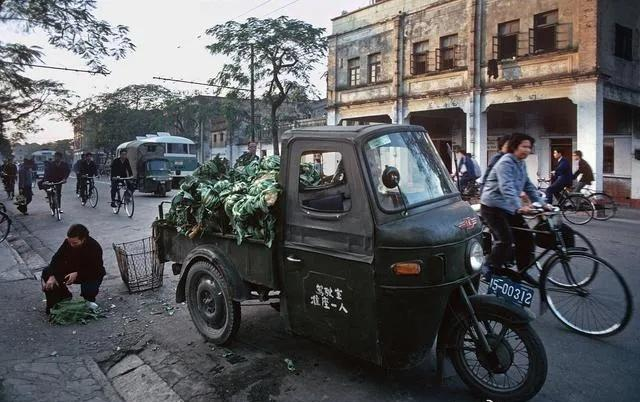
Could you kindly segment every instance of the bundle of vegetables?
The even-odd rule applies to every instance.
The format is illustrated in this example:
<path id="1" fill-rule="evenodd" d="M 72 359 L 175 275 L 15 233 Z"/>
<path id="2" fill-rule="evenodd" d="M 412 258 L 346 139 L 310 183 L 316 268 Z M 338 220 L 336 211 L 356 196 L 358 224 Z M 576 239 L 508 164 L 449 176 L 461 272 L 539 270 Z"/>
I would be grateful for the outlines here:
<path id="1" fill-rule="evenodd" d="M 321 179 L 319 171 L 315 167 L 312 163 L 300 163 L 300 173 L 299 178 L 300 184 L 303 188 L 306 187 L 315 186 L 319 184 Z"/>
<path id="2" fill-rule="evenodd" d="M 90 320 L 96 320 L 105 316 L 97 309 L 92 309 L 85 300 L 65 300 L 67 301 L 62 301 L 56 304 L 50 311 L 49 319 L 51 323 L 60 325 L 79 324 L 77 323 L 85 324 Z"/>
<path id="3" fill-rule="evenodd" d="M 215 233 L 233 233 L 237 238 L 239 244 L 247 237 L 263 240 L 270 247 L 275 235 L 275 218 L 272 213 L 272 208 L 275 204 L 281 191 L 278 181 L 280 162 L 278 156 L 267 156 L 229 170 L 227 159 L 217 158 L 199 167 L 193 175 L 181 184 L 180 190 L 172 200 L 172 205 L 166 220 L 175 225 L 179 233 L 194 238 L 208 232 Z"/>

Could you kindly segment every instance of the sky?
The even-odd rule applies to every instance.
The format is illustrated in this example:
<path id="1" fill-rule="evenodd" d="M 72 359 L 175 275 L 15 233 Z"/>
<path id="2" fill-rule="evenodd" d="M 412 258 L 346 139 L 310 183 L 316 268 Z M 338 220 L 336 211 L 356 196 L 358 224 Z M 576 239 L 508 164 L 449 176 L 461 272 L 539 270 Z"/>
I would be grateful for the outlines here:
<path id="1" fill-rule="evenodd" d="M 305 21 L 317 27 L 323 27 L 331 34 L 331 18 L 338 16 L 344 11 L 352 11 L 369 4 L 371 0 L 181 0 L 97 0 L 96 16 L 114 25 L 128 25 L 130 30 L 129 36 L 136 46 L 136 51 L 119 61 L 107 60 L 107 66 L 111 71 L 111 75 L 103 76 L 43 69 L 32 69 L 28 74 L 33 78 L 47 78 L 61 82 L 81 98 L 85 98 L 132 84 L 159 83 L 171 89 L 181 91 L 200 90 L 202 94 L 213 93 L 210 88 L 185 84 L 175 84 L 152 79 L 157 76 L 201 82 L 213 77 L 225 61 L 224 57 L 211 55 L 204 47 L 213 41 L 204 32 L 207 28 L 231 20 L 241 21 L 248 17 L 273 18 L 283 15 Z M 47 44 L 45 35 L 40 32 L 24 33 L 18 26 L 3 24 L 0 28 L 0 37 L 3 42 L 17 41 L 26 45 L 40 45 L 45 53 L 44 63 L 51 66 L 86 69 L 81 59 L 73 54 L 53 48 Z M 44 118 L 39 121 L 42 131 L 27 137 L 28 142 L 44 142 L 73 137 L 72 127 L 69 123 L 49 118 Z M 321 94 L 326 93 L 326 86 L 319 70 L 315 82 Z"/>

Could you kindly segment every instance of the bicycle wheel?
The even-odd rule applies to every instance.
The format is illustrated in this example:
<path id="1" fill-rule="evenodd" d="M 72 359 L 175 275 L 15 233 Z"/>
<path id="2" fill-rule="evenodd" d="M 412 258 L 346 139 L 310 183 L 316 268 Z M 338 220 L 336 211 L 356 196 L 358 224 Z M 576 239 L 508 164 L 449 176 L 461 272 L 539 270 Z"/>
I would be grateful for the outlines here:
<path id="1" fill-rule="evenodd" d="M 630 320 L 632 313 L 632 298 L 631 293 L 623 277 L 608 263 L 600 257 L 581 251 L 569 251 L 566 256 L 559 256 L 548 263 L 543 274 L 543 278 L 562 278 L 562 282 L 573 285 L 559 286 L 550 281 L 544 281 L 542 292 L 545 300 L 553 313 L 564 325 L 573 330 L 584 335 L 604 337 L 613 335 L 623 330 Z"/>
<path id="2" fill-rule="evenodd" d="M 617 205 L 611 196 L 607 194 L 603 193 L 593 193 L 586 198 L 593 204 L 595 211 L 593 217 L 594 219 L 603 221 L 614 217 L 617 211 Z"/>
<path id="3" fill-rule="evenodd" d="M 10 231 L 11 226 L 12 222 L 10 218 L 5 212 L 1 211 L 0 212 L 0 243 L 4 241 L 7 237 Z"/>
<path id="4" fill-rule="evenodd" d="M 134 203 L 134 198 L 130 191 L 126 190 L 124 194 L 124 207 L 127 214 L 129 218 L 132 218 L 134 211 L 135 206 Z"/>
<path id="5" fill-rule="evenodd" d="M 112 207 L 112 210 L 114 214 L 118 214 L 122 205 L 120 190 L 119 188 L 118 191 L 116 193 L 115 203 L 115 207 Z"/>
<path id="6" fill-rule="evenodd" d="M 588 238 L 582 234 L 576 231 L 573 231 L 575 243 L 572 247 L 568 248 L 573 251 L 582 251 L 593 255 L 597 255 L 595 248 Z M 586 283 L 597 268 L 597 262 L 594 262 L 592 271 L 584 270 L 581 277 L 578 273 L 574 273 L 574 277 L 575 281 L 578 285 Z M 567 282 L 564 276 L 554 277 L 553 274 L 548 274 L 547 279 L 555 285 L 563 287 L 570 287 L 575 284 Z M 537 271 L 541 273 L 547 261 L 553 258 L 557 258 L 559 254 L 553 252 L 546 258 L 536 262 Z"/>
<path id="7" fill-rule="evenodd" d="M 594 208 L 590 201 L 585 197 L 581 195 L 571 195 L 564 199 L 560 206 L 564 218 L 571 223 L 578 225 L 582 225 L 588 223 L 593 218 Z"/>
<path id="8" fill-rule="evenodd" d="M 49 192 L 47 193 L 49 208 L 50 208 L 51 216 L 55 216 L 55 203 L 53 199 L 53 196 L 51 192 Z"/>
<path id="9" fill-rule="evenodd" d="M 89 203 L 92 208 L 96 207 L 98 203 L 98 193 L 96 188 L 92 185 L 91 184 L 89 191 L 89 198 L 88 196 Z"/>
<path id="10" fill-rule="evenodd" d="M 56 198 L 57 196 L 58 195 L 54 193 L 52 199 L 52 206 L 53 216 L 57 219 L 55 220 L 60 221 L 61 219 L 60 209 Z"/>

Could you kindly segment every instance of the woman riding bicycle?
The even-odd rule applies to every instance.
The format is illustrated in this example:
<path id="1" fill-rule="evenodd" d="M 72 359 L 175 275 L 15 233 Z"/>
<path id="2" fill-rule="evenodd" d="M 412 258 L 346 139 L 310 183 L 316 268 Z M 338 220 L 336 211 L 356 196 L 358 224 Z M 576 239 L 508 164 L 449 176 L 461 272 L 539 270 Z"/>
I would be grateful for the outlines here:
<path id="1" fill-rule="evenodd" d="M 515 242 L 516 253 L 515 258 L 518 267 L 523 268 L 527 267 L 534 255 L 535 245 L 532 233 L 520 230 L 512 230 L 512 228 L 528 228 L 522 215 L 530 211 L 530 206 L 523 206 L 520 195 L 524 191 L 532 202 L 543 202 L 536 188 L 528 178 L 525 160 L 531 152 L 535 140 L 526 134 L 514 133 L 508 141 L 507 153 L 498 161 L 487 177 L 481 197 L 481 214 L 494 235 L 495 240 L 490 254 L 483 268 L 483 275 L 488 278 L 494 270 L 502 268 L 512 257 L 512 246 Z M 545 209 L 551 209 L 551 205 L 546 204 Z"/>

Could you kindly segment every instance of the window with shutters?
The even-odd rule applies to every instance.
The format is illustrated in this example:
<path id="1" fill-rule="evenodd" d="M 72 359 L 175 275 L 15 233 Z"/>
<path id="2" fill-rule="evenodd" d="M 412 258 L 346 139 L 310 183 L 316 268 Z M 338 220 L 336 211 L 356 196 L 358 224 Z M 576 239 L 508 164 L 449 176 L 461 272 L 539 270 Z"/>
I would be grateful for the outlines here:
<path id="1" fill-rule="evenodd" d="M 356 86 L 360 84 L 360 62 L 359 58 L 355 58 L 348 60 L 348 86 Z"/>

